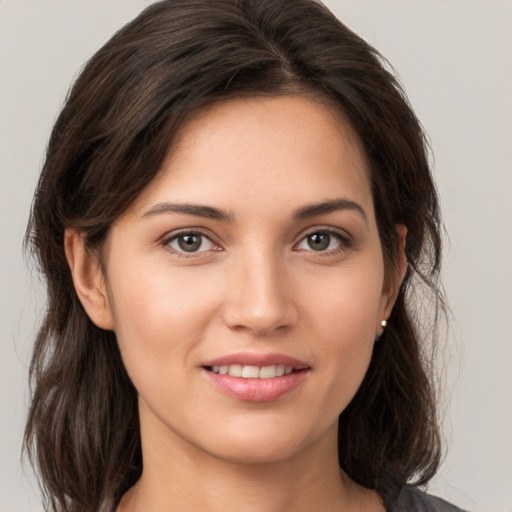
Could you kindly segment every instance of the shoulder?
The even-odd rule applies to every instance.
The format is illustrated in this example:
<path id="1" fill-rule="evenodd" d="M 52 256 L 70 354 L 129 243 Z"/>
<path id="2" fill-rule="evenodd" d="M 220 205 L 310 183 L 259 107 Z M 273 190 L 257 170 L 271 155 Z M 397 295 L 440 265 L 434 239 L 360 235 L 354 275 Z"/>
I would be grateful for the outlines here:
<path id="1" fill-rule="evenodd" d="M 463 510 L 451 504 L 440 498 L 429 495 L 415 487 L 409 486 L 405 486 L 401 491 L 396 501 L 389 511 L 392 512 L 464 512 Z"/>

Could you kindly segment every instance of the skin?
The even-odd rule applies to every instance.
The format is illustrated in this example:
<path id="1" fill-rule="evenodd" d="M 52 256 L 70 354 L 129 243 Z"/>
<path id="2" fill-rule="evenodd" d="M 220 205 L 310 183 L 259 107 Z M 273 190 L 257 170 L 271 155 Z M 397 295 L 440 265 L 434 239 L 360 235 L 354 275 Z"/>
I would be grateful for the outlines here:
<path id="1" fill-rule="evenodd" d="M 65 245 L 77 292 L 91 319 L 102 328 L 115 330 L 126 368 L 138 392 L 144 467 L 140 481 L 124 496 L 118 511 L 235 511 L 385 510 L 377 494 L 357 486 L 340 470 L 337 459 L 337 418 L 356 393 L 367 369 L 382 320 L 388 318 L 405 268 L 387 280 L 376 223 L 367 164 L 361 144 L 345 120 L 326 106 L 299 96 L 233 100 L 215 105 L 191 118 L 183 127 L 158 176 L 113 225 L 103 255 L 106 275 L 102 274 L 97 259 L 84 251 L 80 232 L 67 230 Z M 298 387 L 281 398 L 268 402 L 250 402 L 224 395 L 205 378 L 204 361 L 239 352 L 262 354 L 281 352 L 308 364 L 307 374 Z M 208 206 L 223 211 L 227 218 L 220 219 L 169 210 L 168 203 Z M 334 210 L 299 218 L 296 213 L 309 206 L 340 199 L 351 202 Z M 183 252 L 177 233 L 202 232 L 202 246 L 194 253 Z M 311 247 L 312 233 L 328 239 L 328 248 Z M 406 229 L 398 227 L 402 238 Z"/>

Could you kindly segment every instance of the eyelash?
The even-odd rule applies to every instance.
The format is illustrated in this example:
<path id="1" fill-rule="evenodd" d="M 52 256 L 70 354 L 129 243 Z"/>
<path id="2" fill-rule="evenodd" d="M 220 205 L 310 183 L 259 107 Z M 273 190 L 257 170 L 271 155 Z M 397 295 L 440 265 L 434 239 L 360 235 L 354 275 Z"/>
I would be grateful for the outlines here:
<path id="1" fill-rule="evenodd" d="M 338 231 L 331 228 L 316 228 L 303 235 L 298 243 L 294 244 L 294 250 L 298 252 L 308 252 L 320 257 L 333 255 L 345 252 L 353 246 L 353 243 L 349 236 L 343 234 Z M 169 245 L 174 241 L 177 241 L 180 237 L 189 236 L 197 236 L 203 238 L 200 247 L 204 244 L 204 239 L 208 240 L 217 249 L 213 249 L 215 252 L 223 250 L 213 241 L 209 235 L 199 230 L 185 230 L 166 237 L 162 240 L 161 245 L 177 256 L 183 258 L 197 258 L 201 253 L 208 252 L 208 250 L 196 251 L 188 253 L 185 251 L 173 248 Z M 338 241 L 340 246 L 333 249 L 316 251 L 313 249 L 296 249 L 297 246 L 306 241 L 308 237 L 319 234 L 328 235 L 334 238 Z"/>
<path id="2" fill-rule="evenodd" d="M 181 237 L 190 236 L 194 236 L 201 237 L 202 239 L 201 245 L 203 245 L 205 239 L 209 241 L 214 247 L 219 247 L 211 238 L 209 235 L 199 230 L 186 230 L 176 233 L 174 233 L 170 236 L 163 238 L 161 245 L 169 250 L 170 252 L 179 257 L 186 258 L 197 258 L 201 253 L 208 252 L 204 250 L 202 251 L 198 251 L 187 253 L 186 251 L 180 250 L 174 248 L 170 245 L 173 241 L 177 241 Z M 220 249 L 212 249 L 215 251 L 222 250 Z"/>
<path id="3" fill-rule="evenodd" d="M 326 234 L 335 239 L 339 242 L 339 246 L 333 249 L 327 250 L 316 251 L 313 249 L 306 249 L 303 251 L 312 253 L 316 256 L 321 257 L 331 256 L 345 252 L 353 246 L 353 242 L 349 236 L 331 228 L 316 228 L 303 235 L 299 243 L 294 246 L 295 247 L 304 242 L 311 236 L 320 234 L 324 235 Z M 302 251 L 302 249 L 294 249 L 298 251 Z"/>

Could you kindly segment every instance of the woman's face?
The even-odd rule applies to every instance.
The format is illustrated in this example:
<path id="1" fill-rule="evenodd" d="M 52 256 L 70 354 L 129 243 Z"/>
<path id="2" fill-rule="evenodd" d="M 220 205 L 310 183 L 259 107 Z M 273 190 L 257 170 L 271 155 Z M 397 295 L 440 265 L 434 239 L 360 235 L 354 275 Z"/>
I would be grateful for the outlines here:
<path id="1" fill-rule="evenodd" d="M 359 141 L 343 119 L 323 105 L 298 96 L 267 99 L 241 99 L 220 103 L 200 113 L 184 125 L 158 176 L 112 228 L 106 248 L 105 266 L 112 327 L 115 331 L 126 368 L 139 394 L 143 445 L 168 446 L 182 446 L 224 459 L 243 461 L 281 460 L 325 441 L 335 443 L 338 416 L 352 399 L 369 365 L 376 334 L 381 331 L 380 322 L 388 316 L 392 301 L 384 288 L 384 264 L 376 224 L 367 165 Z"/>

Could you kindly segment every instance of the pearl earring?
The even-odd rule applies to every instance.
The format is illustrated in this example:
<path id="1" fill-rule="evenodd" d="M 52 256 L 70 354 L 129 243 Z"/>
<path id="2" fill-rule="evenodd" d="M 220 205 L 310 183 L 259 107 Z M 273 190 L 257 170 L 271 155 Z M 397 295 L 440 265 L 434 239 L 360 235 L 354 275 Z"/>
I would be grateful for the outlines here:
<path id="1" fill-rule="evenodd" d="M 383 330 L 384 330 L 387 325 L 387 321 L 386 320 L 382 320 L 381 322 L 381 326 Z M 381 333 L 376 335 L 375 340 L 375 341 L 379 341 L 383 333 L 381 331 Z"/>

